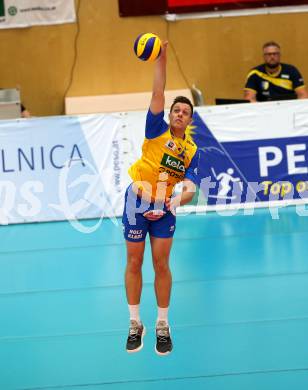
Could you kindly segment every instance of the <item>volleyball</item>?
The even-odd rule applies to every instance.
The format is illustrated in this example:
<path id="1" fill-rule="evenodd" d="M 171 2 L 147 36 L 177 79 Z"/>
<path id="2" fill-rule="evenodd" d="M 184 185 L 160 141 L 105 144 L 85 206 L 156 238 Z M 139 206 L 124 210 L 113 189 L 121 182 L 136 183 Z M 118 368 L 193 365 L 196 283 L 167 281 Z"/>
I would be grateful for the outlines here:
<path id="1" fill-rule="evenodd" d="M 157 35 L 150 33 L 145 33 L 140 35 L 139 35 L 135 41 L 134 46 L 134 50 L 136 55 L 140 60 L 147 61 L 153 61 L 158 58 L 161 52 L 161 43 L 160 39 Z"/>

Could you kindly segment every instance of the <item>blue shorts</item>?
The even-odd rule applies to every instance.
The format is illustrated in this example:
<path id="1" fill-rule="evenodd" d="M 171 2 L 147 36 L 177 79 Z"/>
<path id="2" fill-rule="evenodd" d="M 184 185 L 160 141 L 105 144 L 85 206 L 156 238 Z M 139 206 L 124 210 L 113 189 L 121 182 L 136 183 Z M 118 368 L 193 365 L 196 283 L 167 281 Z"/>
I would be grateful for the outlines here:
<path id="1" fill-rule="evenodd" d="M 145 201 L 135 194 L 132 189 L 132 184 L 127 189 L 125 195 L 125 205 L 122 220 L 124 236 L 126 240 L 133 242 L 139 242 L 144 241 L 148 232 L 150 236 L 161 238 L 168 238 L 173 237 L 175 231 L 176 221 L 176 217 L 169 211 L 167 211 L 164 203 L 156 204 Z M 161 218 L 155 221 L 150 221 L 142 215 L 147 211 L 154 210 L 162 210 L 166 212 Z"/>

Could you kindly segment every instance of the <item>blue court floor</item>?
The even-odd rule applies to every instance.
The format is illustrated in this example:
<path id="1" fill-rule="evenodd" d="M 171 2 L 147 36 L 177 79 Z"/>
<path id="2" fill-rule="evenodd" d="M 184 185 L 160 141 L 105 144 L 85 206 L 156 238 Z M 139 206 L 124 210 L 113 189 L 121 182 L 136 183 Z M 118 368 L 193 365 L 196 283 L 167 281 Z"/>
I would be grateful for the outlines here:
<path id="1" fill-rule="evenodd" d="M 1 226 L 0 282 L 0 389 L 113 390 L 173 389 L 242 390 L 308 390 L 308 217 L 299 216 L 292 207 L 279 210 L 280 219 L 273 220 L 268 209 L 257 210 L 253 216 L 243 215 L 243 211 L 231 217 L 222 217 L 215 213 L 179 217 L 171 260 L 174 281 L 170 314 L 174 347 L 173 353 L 166 357 L 157 356 L 154 351 L 154 324 L 156 316 L 156 306 L 153 287 L 153 274 L 149 250 L 146 251 L 144 267 L 144 288 L 140 314 L 147 328 L 143 351 L 129 356 L 125 351 L 128 326 L 128 315 L 123 280 L 125 265 L 125 250 L 120 223 L 117 227 L 110 221 L 104 221 L 99 230 L 91 234 L 80 234 L 66 222 Z M 87 226 L 95 221 L 86 221 Z"/>

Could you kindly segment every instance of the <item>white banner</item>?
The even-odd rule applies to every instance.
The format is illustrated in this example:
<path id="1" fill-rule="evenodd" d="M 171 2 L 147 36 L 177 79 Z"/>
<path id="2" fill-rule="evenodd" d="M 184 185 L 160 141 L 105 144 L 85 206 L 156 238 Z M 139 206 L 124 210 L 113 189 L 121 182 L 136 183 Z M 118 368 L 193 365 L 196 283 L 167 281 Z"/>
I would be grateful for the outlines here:
<path id="1" fill-rule="evenodd" d="M 35 25 L 44 25 L 70 23 L 75 22 L 76 18 L 74 0 L 0 0 L 0 28 L 6 28 L 27 27 Z"/>
<path id="2" fill-rule="evenodd" d="M 65 117 L 35 118 L 27 120 L 18 120 L 0 121 L 0 224 L 57 220 L 68 220 L 121 215 L 123 206 L 122 201 L 125 189 L 129 180 L 127 172 L 129 166 L 135 157 L 133 145 L 129 135 L 132 127 L 127 125 L 125 117 L 119 114 L 112 115 L 99 115 L 76 117 Z"/>

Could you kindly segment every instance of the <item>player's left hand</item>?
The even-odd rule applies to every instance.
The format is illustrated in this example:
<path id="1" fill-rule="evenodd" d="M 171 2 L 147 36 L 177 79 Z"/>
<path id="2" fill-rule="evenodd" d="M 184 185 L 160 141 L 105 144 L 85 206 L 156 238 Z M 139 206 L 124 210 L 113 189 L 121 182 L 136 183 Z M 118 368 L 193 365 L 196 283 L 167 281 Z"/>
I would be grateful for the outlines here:
<path id="1" fill-rule="evenodd" d="M 161 210 L 151 210 L 146 212 L 142 215 L 146 218 L 151 221 L 155 221 L 160 219 L 162 216 L 166 214 L 165 211 Z"/>

